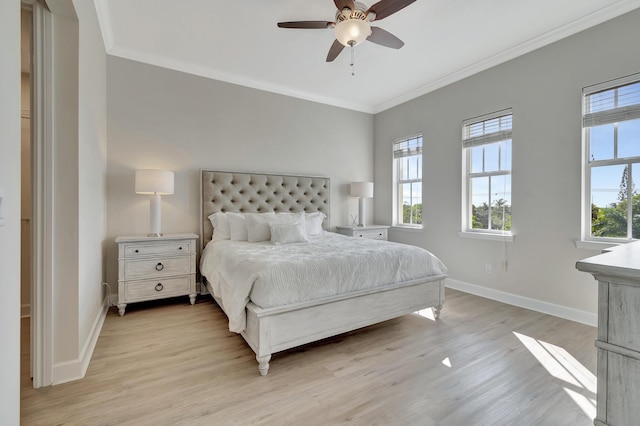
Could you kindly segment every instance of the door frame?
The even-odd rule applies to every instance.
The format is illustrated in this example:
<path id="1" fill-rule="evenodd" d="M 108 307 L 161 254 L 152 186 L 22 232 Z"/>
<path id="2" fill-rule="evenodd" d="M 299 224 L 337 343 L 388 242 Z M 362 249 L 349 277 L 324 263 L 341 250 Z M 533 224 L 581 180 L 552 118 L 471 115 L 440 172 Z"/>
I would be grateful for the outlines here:
<path id="1" fill-rule="evenodd" d="M 53 212 L 53 154 L 52 139 L 53 129 L 52 86 L 52 24 L 51 13 L 42 0 L 21 0 L 22 7 L 31 9 L 33 16 L 31 52 L 31 159 L 32 202 L 31 221 L 31 273 L 30 368 L 34 388 L 52 385 L 53 357 Z"/>

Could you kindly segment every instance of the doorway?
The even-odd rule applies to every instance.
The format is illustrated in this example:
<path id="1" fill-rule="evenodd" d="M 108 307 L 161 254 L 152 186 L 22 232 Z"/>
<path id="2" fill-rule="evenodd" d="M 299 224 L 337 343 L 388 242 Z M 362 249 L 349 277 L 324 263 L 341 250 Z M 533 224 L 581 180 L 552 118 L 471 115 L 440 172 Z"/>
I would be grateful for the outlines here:
<path id="1" fill-rule="evenodd" d="M 21 267 L 21 351 L 21 383 L 25 384 L 25 380 L 31 381 L 33 374 L 31 366 L 31 334 L 30 330 L 31 324 L 31 218 L 32 193 L 31 188 L 32 141 L 31 122 L 31 62 L 33 19 L 32 6 L 23 4 L 21 10 L 21 160 Z"/>

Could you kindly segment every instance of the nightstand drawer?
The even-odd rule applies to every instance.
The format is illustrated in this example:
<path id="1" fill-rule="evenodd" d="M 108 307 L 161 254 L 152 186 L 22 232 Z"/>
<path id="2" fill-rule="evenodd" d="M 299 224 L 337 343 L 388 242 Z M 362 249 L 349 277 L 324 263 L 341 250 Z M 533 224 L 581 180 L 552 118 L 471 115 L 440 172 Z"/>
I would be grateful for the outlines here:
<path id="1" fill-rule="evenodd" d="M 128 260 L 124 262 L 124 279 L 127 280 L 139 278 L 151 278 L 187 274 L 191 273 L 191 268 L 192 260 L 190 256 L 179 256 L 181 257 L 151 259 L 143 260 Z"/>
<path id="2" fill-rule="evenodd" d="M 192 277 L 188 276 L 183 277 L 167 278 L 155 280 L 130 281 L 125 283 L 124 288 L 125 293 L 124 298 L 126 302 L 131 302 L 141 300 L 159 299 L 169 297 L 173 295 L 177 296 L 187 294 L 190 292 L 191 281 Z"/>
<path id="3" fill-rule="evenodd" d="M 129 244 L 124 247 L 125 258 L 134 258 L 167 254 L 191 253 L 194 241 L 190 240 L 191 241 L 181 241 L 164 243 L 144 244 Z"/>
<path id="4" fill-rule="evenodd" d="M 336 232 L 345 235 L 355 237 L 365 238 L 369 239 L 386 240 L 388 239 L 388 226 L 380 225 L 372 225 L 363 227 L 357 226 L 336 226 Z"/>
<path id="5" fill-rule="evenodd" d="M 375 230 L 369 230 L 355 231 L 353 234 L 354 237 L 361 237 L 365 238 L 374 239 L 387 240 L 387 230 L 385 229 L 377 229 Z"/>

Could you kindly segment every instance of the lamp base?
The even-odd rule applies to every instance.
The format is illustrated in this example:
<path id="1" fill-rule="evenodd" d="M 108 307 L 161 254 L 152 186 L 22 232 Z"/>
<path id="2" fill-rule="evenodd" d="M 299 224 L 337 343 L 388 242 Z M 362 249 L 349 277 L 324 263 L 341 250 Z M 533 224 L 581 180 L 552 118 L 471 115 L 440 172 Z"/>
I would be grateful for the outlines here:
<path id="1" fill-rule="evenodd" d="M 359 197 L 359 221 L 358 226 L 361 227 L 367 226 L 365 224 L 365 201 L 363 197 Z"/>
<path id="2" fill-rule="evenodd" d="M 159 194 L 155 194 L 150 197 L 150 231 L 147 235 L 150 237 L 159 237 L 163 235 L 161 232 L 161 197 Z"/>

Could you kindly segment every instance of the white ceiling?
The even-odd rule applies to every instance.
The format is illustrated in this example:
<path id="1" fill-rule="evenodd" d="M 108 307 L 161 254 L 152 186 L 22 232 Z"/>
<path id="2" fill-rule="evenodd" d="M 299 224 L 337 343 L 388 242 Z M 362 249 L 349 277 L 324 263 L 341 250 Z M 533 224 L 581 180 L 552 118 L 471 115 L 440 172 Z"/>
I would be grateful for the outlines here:
<path id="1" fill-rule="evenodd" d="M 376 113 L 640 7 L 639 0 L 419 0 L 393 15 L 373 23 L 404 40 L 405 46 L 397 51 L 368 42 L 355 47 L 356 75 L 351 76 L 349 50 L 345 49 L 333 63 L 326 63 L 325 58 L 334 38 L 332 29 L 312 30 L 276 28 L 277 21 L 334 20 L 336 8 L 332 0 L 95 0 L 108 55 L 109 54 L 233 83 L 365 112 Z M 369 7 L 374 1 L 365 2 Z"/>

